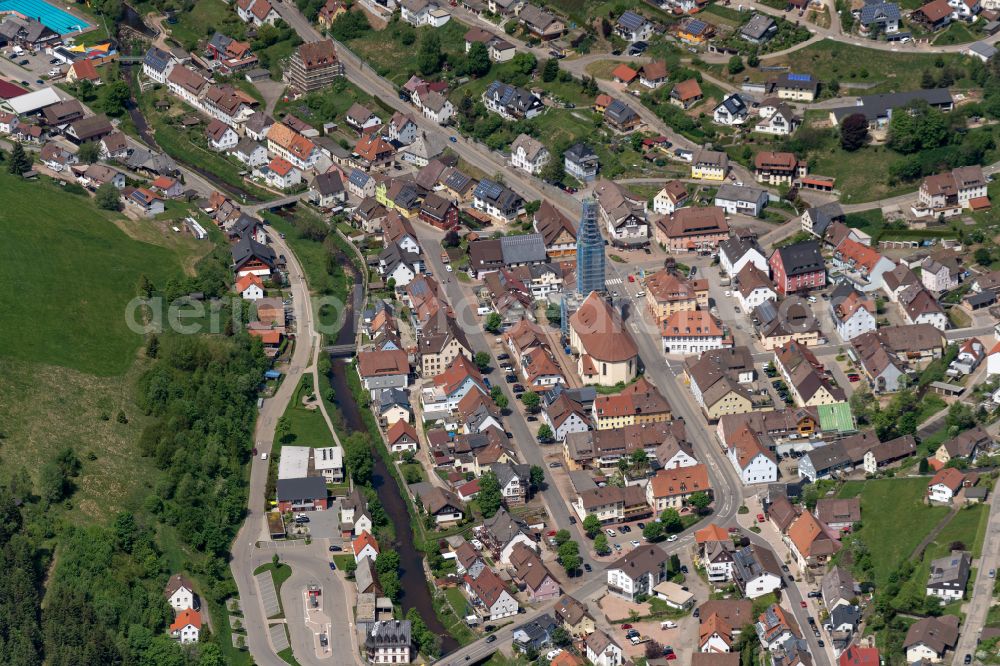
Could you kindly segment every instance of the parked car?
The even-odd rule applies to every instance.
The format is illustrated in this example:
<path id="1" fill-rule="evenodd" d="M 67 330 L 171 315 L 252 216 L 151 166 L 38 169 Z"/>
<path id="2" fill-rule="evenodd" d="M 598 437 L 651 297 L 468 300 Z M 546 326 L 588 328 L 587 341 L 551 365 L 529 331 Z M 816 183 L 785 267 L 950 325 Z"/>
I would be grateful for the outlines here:
<path id="1" fill-rule="evenodd" d="M 621 525 L 620 531 L 623 533 L 630 533 L 631 531 L 631 527 L 627 525 L 623 525 L 622 527 Z"/>
<path id="2" fill-rule="evenodd" d="M 556 468 L 560 466 L 560 463 L 556 462 L 552 462 L 548 464 L 549 468 Z"/>
<path id="3" fill-rule="evenodd" d="M 532 415 L 528 415 L 525 419 L 529 422 L 537 422 L 538 420 L 537 416 Z"/>
<path id="4" fill-rule="evenodd" d="M 606 535 L 609 537 L 613 538 L 617 536 L 617 533 L 612 529 L 609 528 L 605 530 Z"/>
<path id="5" fill-rule="evenodd" d="M 638 522 L 637 525 L 637 527 L 641 530 L 645 528 L 645 523 L 643 522 Z"/>
<path id="6" fill-rule="evenodd" d="M 671 534 L 671 535 L 667 537 L 667 541 L 670 542 L 676 541 L 679 537 L 675 534 Z"/>
<path id="7" fill-rule="evenodd" d="M 329 563 L 329 567 L 331 570 L 335 570 L 337 569 L 336 564 L 334 561 L 330 561 Z"/>
<path id="8" fill-rule="evenodd" d="M 592 566 L 588 563 L 584 563 L 583 566 L 584 570 L 588 573 L 592 572 Z"/>
<path id="9" fill-rule="evenodd" d="M 631 624 L 622 624 L 620 627 L 621 630 L 629 630 L 633 628 Z"/>
<path id="10" fill-rule="evenodd" d="M 802 600 L 804 601 L 800 601 L 800 604 L 801 608 L 806 608 L 808 607 L 806 601 Z"/>
<path id="11" fill-rule="evenodd" d="M 341 552 L 342 550 L 341 546 L 332 545 L 328 548 L 329 552 Z"/>

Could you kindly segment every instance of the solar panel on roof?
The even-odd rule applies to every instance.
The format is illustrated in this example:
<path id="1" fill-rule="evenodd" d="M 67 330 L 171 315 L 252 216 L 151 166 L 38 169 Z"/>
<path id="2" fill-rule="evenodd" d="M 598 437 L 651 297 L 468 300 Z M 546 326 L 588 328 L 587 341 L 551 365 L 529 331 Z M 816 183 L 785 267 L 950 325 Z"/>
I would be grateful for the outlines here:
<path id="1" fill-rule="evenodd" d="M 693 34 L 701 33 L 706 27 L 706 22 L 696 19 L 689 22 L 688 27 L 688 31 Z"/>
<path id="2" fill-rule="evenodd" d="M 811 81 L 811 75 L 807 74 L 803 74 L 789 73 L 788 76 L 788 80 L 797 81 L 805 81 L 803 82 Z"/>

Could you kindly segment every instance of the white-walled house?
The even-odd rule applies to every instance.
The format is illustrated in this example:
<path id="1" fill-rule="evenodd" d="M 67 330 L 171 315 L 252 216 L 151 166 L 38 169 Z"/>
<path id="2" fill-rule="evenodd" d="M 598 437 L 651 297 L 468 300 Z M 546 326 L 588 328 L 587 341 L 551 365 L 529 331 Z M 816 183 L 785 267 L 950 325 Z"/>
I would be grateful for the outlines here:
<path id="1" fill-rule="evenodd" d="M 538 174 L 550 158 L 549 152 L 541 142 L 525 134 L 520 134 L 511 145 L 511 165 L 516 168 L 521 169 L 533 175 Z"/>
<path id="2" fill-rule="evenodd" d="M 765 274 L 769 275 L 769 267 L 767 257 L 761 247 L 754 241 L 742 240 L 734 236 L 719 243 L 719 256 L 720 267 L 728 276 L 733 277 L 739 274 L 743 267 L 749 263 L 753 264 L 757 269 Z"/>
<path id="3" fill-rule="evenodd" d="M 622 666 L 624 659 L 622 648 L 609 636 L 603 630 L 597 630 L 589 635 L 586 640 L 586 654 L 588 661 L 595 666 Z"/>
<path id="4" fill-rule="evenodd" d="M 197 608 L 197 596 L 195 593 L 193 584 L 186 578 L 180 574 L 176 574 L 169 579 L 165 588 L 164 593 L 171 607 L 176 613 L 187 609 L 193 609 Z"/>
<path id="5" fill-rule="evenodd" d="M 181 644 L 185 644 L 198 643 L 200 635 L 201 620 L 199 611 L 190 608 L 182 611 L 177 614 L 174 621 L 170 626 L 170 633 L 172 637 L 178 639 Z"/>

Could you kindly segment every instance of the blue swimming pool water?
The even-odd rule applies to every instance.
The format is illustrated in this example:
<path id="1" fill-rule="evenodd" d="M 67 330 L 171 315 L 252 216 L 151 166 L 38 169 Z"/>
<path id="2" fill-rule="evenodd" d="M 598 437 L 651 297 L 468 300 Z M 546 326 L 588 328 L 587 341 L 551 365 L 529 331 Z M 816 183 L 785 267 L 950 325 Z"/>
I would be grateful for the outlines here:
<path id="1" fill-rule="evenodd" d="M 0 0 L 0 12 L 9 11 L 14 11 L 25 16 L 39 21 L 46 26 L 61 35 L 89 27 L 88 23 L 70 13 L 63 10 L 43 0 Z"/>

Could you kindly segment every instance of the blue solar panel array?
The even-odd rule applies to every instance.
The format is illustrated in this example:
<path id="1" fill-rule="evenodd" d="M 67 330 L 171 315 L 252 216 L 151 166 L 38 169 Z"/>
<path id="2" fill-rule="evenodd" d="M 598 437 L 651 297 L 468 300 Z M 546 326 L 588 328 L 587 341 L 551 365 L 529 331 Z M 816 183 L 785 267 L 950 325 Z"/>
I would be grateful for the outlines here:
<path id="1" fill-rule="evenodd" d="M 811 81 L 811 74 L 801 74 L 791 73 L 786 77 L 791 81 L 799 81 L 806 82 Z"/>
<path id="2" fill-rule="evenodd" d="M 707 24 L 703 21 L 696 19 L 690 21 L 687 25 L 687 32 L 693 35 L 697 35 L 703 32 L 707 28 Z"/>

